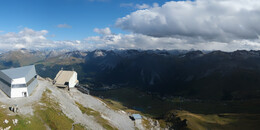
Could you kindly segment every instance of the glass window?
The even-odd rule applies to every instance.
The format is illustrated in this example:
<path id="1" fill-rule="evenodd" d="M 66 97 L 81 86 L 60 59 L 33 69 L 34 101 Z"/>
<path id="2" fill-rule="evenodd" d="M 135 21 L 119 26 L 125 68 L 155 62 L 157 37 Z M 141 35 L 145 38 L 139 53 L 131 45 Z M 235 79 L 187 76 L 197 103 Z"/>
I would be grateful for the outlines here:
<path id="1" fill-rule="evenodd" d="M 12 85 L 10 83 L 1 78 L 0 77 L 0 81 L 10 87 Z"/>
<path id="2" fill-rule="evenodd" d="M 14 84 L 13 83 L 12 88 L 22 88 L 26 87 L 26 84 Z"/>

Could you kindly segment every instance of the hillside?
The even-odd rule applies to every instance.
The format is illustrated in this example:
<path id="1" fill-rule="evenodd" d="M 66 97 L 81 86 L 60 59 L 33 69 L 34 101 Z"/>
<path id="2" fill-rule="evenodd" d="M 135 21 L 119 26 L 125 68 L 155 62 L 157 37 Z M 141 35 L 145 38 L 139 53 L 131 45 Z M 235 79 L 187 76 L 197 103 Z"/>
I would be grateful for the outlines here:
<path id="1" fill-rule="evenodd" d="M 239 129 L 235 126 L 244 122 L 247 123 L 240 128 L 245 128 L 250 125 L 258 129 L 257 121 L 259 121 L 259 110 L 257 109 L 260 105 L 259 99 L 260 95 L 259 81 L 260 69 L 260 51 L 240 51 L 230 52 L 214 51 L 210 52 L 194 51 L 168 51 L 152 50 L 148 51 L 136 50 L 117 50 L 105 51 L 107 50 L 61 52 L 49 51 L 43 52 L 37 51 L 37 53 L 33 51 L 23 50 L 12 51 L 1 54 L 0 61 L 0 68 L 6 68 L 31 64 L 35 64 L 37 72 L 40 76 L 54 78 L 58 71 L 62 68 L 65 70 L 74 70 L 78 72 L 78 78 L 81 84 L 87 87 L 91 90 L 91 94 L 97 97 L 96 99 L 88 95 L 84 95 L 76 90 L 69 93 L 54 88 L 46 81 L 42 82 L 50 85 L 43 87 L 46 91 L 33 102 L 40 101 L 40 104 L 33 103 L 33 107 L 23 104 L 23 100 L 18 100 L 14 102 L 27 109 L 21 109 L 21 113 L 30 114 L 29 118 L 23 118 L 23 116 L 18 116 L 19 120 L 31 121 L 32 119 L 41 123 L 32 122 L 32 124 L 43 127 L 57 128 L 61 127 L 53 122 L 48 124 L 49 119 L 45 114 L 62 113 L 67 116 L 56 117 L 66 121 L 69 129 L 74 123 L 77 128 L 85 127 L 89 129 L 103 128 L 114 128 L 129 127 L 129 129 L 135 128 L 128 117 L 127 112 L 140 113 L 148 118 L 143 125 L 136 127 L 155 127 L 152 120 L 159 120 L 154 124 L 160 124 L 161 127 L 170 127 L 177 128 L 186 124 L 189 129 Z M 43 107 L 47 110 L 42 112 L 41 107 L 49 102 L 53 103 L 46 105 L 51 107 Z M 10 100 L 4 100 L 1 98 L 0 102 L 5 103 L 6 108 Z M 82 117 L 82 113 L 86 113 L 86 115 L 95 116 L 95 118 Z M 6 118 L 6 113 L 13 114 L 3 109 L 3 117 Z M 123 120 L 120 124 L 116 123 L 117 119 Z M 169 114 L 169 112 L 179 110 L 177 113 Z M 18 54 L 18 58 L 10 58 L 11 55 L 16 56 Z M 33 56 L 32 60 L 22 60 L 28 58 Z M 58 102 L 60 108 L 54 109 Z M 99 122 L 93 122 L 93 120 L 99 120 Z M 91 122 L 89 125 L 85 120 Z M 184 123 L 185 118 L 188 122 Z M 69 108 L 72 107 L 73 111 Z"/>
<path id="2" fill-rule="evenodd" d="M 135 50 L 115 51 L 95 50 L 97 51 L 85 52 L 70 52 L 38 62 L 36 67 L 39 74 L 44 77 L 49 77 L 53 78 L 55 75 L 61 68 L 69 70 L 73 69 L 79 72 L 79 80 L 93 89 L 103 89 L 128 86 L 139 88 L 147 92 L 151 92 L 163 96 L 179 96 L 187 98 L 208 99 L 212 100 L 251 99 L 259 98 L 260 92 L 259 84 L 260 66 L 260 51 L 246 51 L 224 52 L 219 51 L 207 52 L 207 53 L 199 51 L 184 52 L 180 51 L 143 51 Z"/>
<path id="3" fill-rule="evenodd" d="M 139 129 L 143 129 L 145 128 L 142 123 L 138 124 L 133 121 L 129 118 L 129 114 L 121 110 L 115 110 L 110 108 L 103 102 L 97 98 L 89 95 L 84 94 L 79 91 L 75 88 L 68 92 L 67 90 L 59 89 L 53 86 L 50 81 L 40 78 L 39 79 L 39 86 L 36 88 L 31 96 L 26 98 L 19 98 L 9 99 L 2 91 L 0 94 L 1 114 L 0 112 L 1 128 L 6 128 L 11 127 L 11 129 L 63 129 L 61 130 L 69 129 L 94 129 L 92 130 L 100 129 L 127 129 L 129 130 L 138 128 Z M 16 103 L 19 107 L 19 113 L 15 113 L 11 112 L 8 108 Z M 7 123 L 1 123 L 6 120 Z M 16 123 L 12 122 L 17 119 Z"/>
<path id="4" fill-rule="evenodd" d="M 11 51 L 0 55 L 0 68 L 7 68 L 32 64 L 36 64 L 38 74 L 44 77 L 49 77 L 54 78 L 57 72 L 62 68 L 66 70 L 70 70 L 74 69 L 78 72 L 80 82 L 87 85 L 92 89 L 111 89 L 119 87 L 126 87 L 130 86 L 141 89 L 147 92 L 161 95 L 162 96 L 180 96 L 185 98 L 189 98 L 217 100 L 227 100 L 256 99 L 260 98 L 259 78 L 260 72 L 260 51 L 242 51 L 228 52 L 214 51 L 210 52 L 194 51 L 187 52 L 185 51 L 177 51 L 149 50 L 145 51 L 139 50 L 114 50 L 109 51 L 105 50 L 85 51 L 74 51 L 70 52 L 62 51 L 33 51 L 22 49 L 21 50 Z"/>

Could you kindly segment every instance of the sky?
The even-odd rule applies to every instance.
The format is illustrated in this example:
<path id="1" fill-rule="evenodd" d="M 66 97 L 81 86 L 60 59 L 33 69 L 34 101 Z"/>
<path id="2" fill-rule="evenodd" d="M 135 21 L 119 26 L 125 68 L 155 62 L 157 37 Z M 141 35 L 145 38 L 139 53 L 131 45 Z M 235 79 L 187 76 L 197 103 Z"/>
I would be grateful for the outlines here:
<path id="1" fill-rule="evenodd" d="M 0 0 L 0 50 L 4 51 L 23 48 L 43 50 L 44 49 L 60 49 L 83 50 L 108 49 L 141 49 L 145 50 L 156 49 L 163 49 L 170 50 L 175 49 L 188 50 L 192 49 L 199 50 L 220 50 L 224 51 L 245 50 L 260 50 L 260 28 L 259 24 L 260 20 L 260 1 L 256 0 L 177 0 L 173 1 L 167 0 Z"/>

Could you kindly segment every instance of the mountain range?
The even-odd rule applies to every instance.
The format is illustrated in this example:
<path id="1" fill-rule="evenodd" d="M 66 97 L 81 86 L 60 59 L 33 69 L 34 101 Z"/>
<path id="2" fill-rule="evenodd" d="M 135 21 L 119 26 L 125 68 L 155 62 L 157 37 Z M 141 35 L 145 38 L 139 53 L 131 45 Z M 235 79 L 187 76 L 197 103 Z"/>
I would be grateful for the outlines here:
<path id="1" fill-rule="evenodd" d="M 114 89 L 120 87 L 134 87 L 146 92 L 164 96 L 182 97 L 187 98 L 209 100 L 229 100 L 256 99 L 260 99 L 260 51 L 252 51 L 240 50 L 232 52 L 212 51 L 207 52 L 203 51 L 161 50 L 106 50 L 84 51 L 34 51 L 22 49 L 0 54 L 0 68 L 4 68 L 36 64 L 37 72 L 40 76 L 54 78 L 56 74 L 60 69 L 77 71 L 80 83 L 87 85 L 91 89 L 99 90 Z"/>

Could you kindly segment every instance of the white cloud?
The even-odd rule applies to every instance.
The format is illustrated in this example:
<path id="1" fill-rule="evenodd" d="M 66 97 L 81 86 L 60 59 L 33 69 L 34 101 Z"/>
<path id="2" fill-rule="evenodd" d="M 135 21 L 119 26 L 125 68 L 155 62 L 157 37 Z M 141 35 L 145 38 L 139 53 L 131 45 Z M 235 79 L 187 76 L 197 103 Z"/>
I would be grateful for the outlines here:
<path id="1" fill-rule="evenodd" d="M 143 50 L 152 49 L 164 49 L 169 50 L 176 49 L 187 50 L 191 49 L 202 50 L 216 50 L 229 51 L 242 50 L 240 49 L 247 50 L 256 50 L 260 49 L 260 39 L 252 40 L 233 40 L 229 43 L 212 41 L 198 40 L 195 42 L 190 42 L 194 39 L 190 38 L 186 38 L 164 37 L 156 37 L 140 34 L 110 34 L 112 35 L 95 36 L 86 38 L 86 39 L 82 41 L 83 45 L 83 48 L 92 50 L 97 49 L 145 49 Z"/>
<path id="2" fill-rule="evenodd" d="M 137 33 L 155 37 L 187 37 L 195 39 L 202 39 L 208 41 L 226 42 L 230 42 L 235 39 L 257 39 L 260 34 L 260 26 L 258 26 L 260 19 L 260 1 L 254 0 L 197 0 L 193 2 L 191 1 L 172 1 L 166 3 L 159 8 L 156 3 L 154 7 L 143 10 L 138 10 L 122 18 L 119 18 L 116 23 L 116 26 L 122 28 L 120 29 L 128 30 L 134 33 Z"/>
<path id="3" fill-rule="evenodd" d="M 54 41 L 47 39 L 46 35 L 47 37 L 48 32 L 47 30 L 43 30 L 37 31 L 27 28 L 23 28 L 22 30 L 17 33 L 15 32 L 9 32 L 4 34 L 0 34 L 0 50 L 9 50 L 22 48 L 33 49 L 76 49 L 79 47 L 76 45 L 80 44 L 76 41 Z"/>
<path id="4" fill-rule="evenodd" d="M 153 7 L 159 7 L 159 4 L 157 3 L 153 3 Z"/>
<path id="5" fill-rule="evenodd" d="M 57 27 L 60 28 L 71 28 L 71 26 L 67 24 L 58 24 Z"/>
<path id="6" fill-rule="evenodd" d="M 154 7 L 158 7 L 160 5 L 157 3 L 153 3 L 152 5 L 146 4 L 145 3 L 141 4 L 127 3 L 122 3 L 121 2 L 120 7 L 130 7 L 136 9 L 142 9 L 140 10 L 145 9 L 146 9 Z"/>
<path id="7" fill-rule="evenodd" d="M 136 4 L 136 8 L 139 9 L 146 9 L 151 7 L 147 4 Z"/>
<path id="8" fill-rule="evenodd" d="M 43 30 L 37 31 L 27 28 L 25 28 L 18 32 L 19 33 L 13 32 L 6 33 L 4 34 L 0 34 L 0 50 L 9 50 L 21 48 L 34 49 L 42 50 L 43 49 L 61 49 L 76 50 L 80 50 L 111 49 L 164 49 L 168 50 L 175 49 L 183 49 L 214 50 L 233 51 L 239 49 L 251 50 L 252 49 L 260 49 L 260 39 L 256 39 L 252 40 L 251 39 L 237 40 L 233 40 L 229 43 L 213 41 L 209 41 L 202 39 L 195 39 L 188 37 L 155 37 L 142 34 L 135 34 L 137 33 L 129 34 L 115 34 L 111 32 L 109 28 L 101 29 L 93 29 L 102 34 L 101 36 L 96 36 L 88 37 L 83 40 L 78 40 L 54 41 L 48 39 L 48 30 Z"/>
<path id="9" fill-rule="evenodd" d="M 102 29 L 96 28 L 95 27 L 94 32 L 99 33 L 97 34 L 107 35 L 111 34 L 111 32 L 110 28 L 107 27 Z"/>

